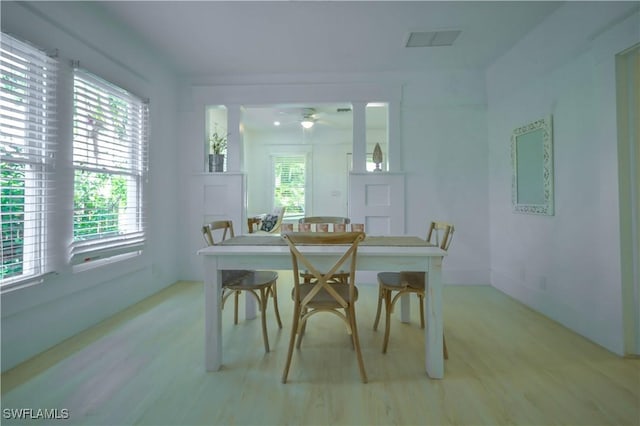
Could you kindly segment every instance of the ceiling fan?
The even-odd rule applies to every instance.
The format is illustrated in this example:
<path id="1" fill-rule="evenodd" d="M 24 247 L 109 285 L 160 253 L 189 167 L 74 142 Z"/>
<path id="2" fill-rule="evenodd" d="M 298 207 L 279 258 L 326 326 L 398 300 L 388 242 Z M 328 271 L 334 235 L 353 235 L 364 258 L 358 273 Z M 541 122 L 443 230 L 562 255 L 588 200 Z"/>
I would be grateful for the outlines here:
<path id="1" fill-rule="evenodd" d="M 300 122 L 301 126 L 305 129 L 309 129 L 312 128 L 318 119 L 315 117 L 316 112 L 314 108 L 303 108 L 302 118 Z"/>
<path id="2" fill-rule="evenodd" d="M 310 107 L 303 107 L 299 108 L 278 111 L 279 114 L 288 118 L 282 124 L 295 124 L 301 126 L 303 129 L 308 130 L 312 128 L 319 120 L 319 117 L 316 108 Z"/>
<path id="3" fill-rule="evenodd" d="M 335 127 L 336 117 L 331 115 L 328 111 L 322 111 L 322 109 L 318 110 L 318 108 L 312 107 L 299 107 L 291 109 L 281 110 L 280 109 L 279 114 L 290 118 L 281 124 L 290 124 L 294 123 L 300 125 L 305 130 L 311 130 L 316 124 L 320 124 Z"/>

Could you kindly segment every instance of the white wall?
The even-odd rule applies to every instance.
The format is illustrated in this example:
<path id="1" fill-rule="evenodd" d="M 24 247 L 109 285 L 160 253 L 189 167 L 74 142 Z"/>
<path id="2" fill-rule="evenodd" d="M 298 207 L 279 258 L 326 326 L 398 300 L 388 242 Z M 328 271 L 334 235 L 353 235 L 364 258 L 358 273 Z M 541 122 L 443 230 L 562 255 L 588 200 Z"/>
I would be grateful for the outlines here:
<path id="1" fill-rule="evenodd" d="M 45 279 L 44 283 L 2 294 L 2 372 L 169 285 L 177 280 L 177 263 L 174 242 L 177 238 L 176 180 L 174 174 L 176 153 L 176 80 L 168 65 L 156 57 L 127 30 L 109 19 L 94 3 L 64 2 L 15 3 L 3 1 L 1 5 L 2 30 L 45 49 L 58 49 L 61 66 L 66 67 L 70 59 L 80 60 L 80 66 L 86 68 L 140 96 L 150 98 L 150 130 L 151 134 L 149 160 L 150 165 L 148 231 L 149 240 L 143 255 L 117 264 L 74 273 L 68 265 L 62 267 L 57 276 Z M 65 134 L 61 135 L 61 143 L 70 142 L 70 110 L 59 118 L 59 126 Z M 61 240 L 58 245 L 65 250 L 65 243 Z M 58 236 L 69 234 L 61 231 Z M 73 206 L 68 206 L 69 214 Z"/>
<path id="2" fill-rule="evenodd" d="M 401 167 L 406 174 L 407 203 L 405 223 L 407 234 L 426 235 L 429 220 L 447 220 L 455 223 L 456 231 L 449 255 L 443 265 L 443 282 L 453 284 L 489 284 L 488 179 L 487 175 L 488 159 L 484 75 L 481 70 L 444 70 L 433 73 L 344 75 L 288 75 L 239 77 L 235 80 L 202 77 L 192 85 L 192 92 L 182 102 L 182 132 L 184 136 L 180 159 L 186 183 L 194 173 L 202 173 L 202 137 L 205 115 L 200 111 L 206 105 L 231 103 L 252 105 L 310 102 L 348 102 L 354 99 L 331 97 L 333 93 L 345 93 L 341 86 L 349 88 L 364 101 L 369 93 L 379 102 L 388 99 L 372 92 L 371 88 L 380 86 L 401 87 L 401 109 L 400 140 L 389 140 L 389 145 L 400 144 L 402 151 Z M 201 263 L 194 253 L 202 244 L 193 224 L 183 224 L 191 227 L 193 236 L 181 242 L 181 264 L 185 265 L 182 277 L 201 278 Z M 181 203 L 192 205 L 199 196 L 195 190 L 180 192 Z M 314 181 L 322 180 L 319 172 L 332 176 L 336 167 L 321 171 L 314 167 Z M 329 187 L 313 190 L 329 194 L 338 183 L 332 181 Z M 314 159 L 328 159 L 314 148 Z M 248 176 L 247 185 L 253 185 L 256 177 Z M 343 156 L 339 154 L 337 167 L 341 167 Z M 250 150 L 245 149 L 245 156 L 251 158 Z M 314 206 L 314 212 L 319 212 L 319 206 Z M 185 228 L 183 236 L 190 231 Z"/>
<path id="3" fill-rule="evenodd" d="M 486 104 L 484 72 L 473 69 L 454 69 L 421 73 L 388 75 L 384 78 L 392 78 L 403 83 L 400 134 L 402 172 L 405 172 L 406 212 L 406 233 L 426 236 L 429 220 L 451 221 L 456 229 L 448 255 L 443 264 L 443 283 L 448 284 L 489 284 L 488 199 L 488 157 L 486 125 Z M 389 145 L 399 141 L 390 140 Z"/>
<path id="4" fill-rule="evenodd" d="M 425 236 L 429 220 L 449 221 L 455 225 L 455 231 L 448 255 L 443 264 L 443 282 L 447 284 L 489 284 L 489 221 L 487 168 L 488 164 L 484 86 L 480 73 L 468 72 L 461 76 L 455 74 L 430 79 L 426 76 L 427 83 L 406 85 L 404 92 L 402 115 L 402 146 L 403 166 L 406 173 L 406 214 L 407 232 Z"/>
<path id="5" fill-rule="evenodd" d="M 623 351 L 621 294 L 615 87 L 615 54 L 640 41 L 639 18 L 636 5 L 629 3 L 569 3 L 561 7 L 490 67 L 487 73 L 491 251 L 491 281 L 494 286 L 575 331 L 619 354 Z M 548 217 L 512 213 L 511 196 L 510 136 L 513 129 L 549 114 L 553 114 L 555 185 L 555 216 Z"/>
<path id="6" fill-rule="evenodd" d="M 347 154 L 352 152 L 352 144 L 353 134 L 351 129 L 333 129 L 321 124 L 316 124 L 311 132 L 303 133 L 300 126 L 296 124 L 293 128 L 252 131 L 244 131 L 245 172 L 247 173 L 248 211 L 250 215 L 269 212 L 272 208 L 271 185 L 271 155 L 292 152 L 307 153 L 310 163 L 310 203 L 307 207 L 307 215 L 322 216 L 348 216 L 348 159 Z M 383 130 L 368 130 L 366 140 L 386 140 Z M 372 145 L 367 147 L 367 152 L 371 153 L 374 149 Z"/>

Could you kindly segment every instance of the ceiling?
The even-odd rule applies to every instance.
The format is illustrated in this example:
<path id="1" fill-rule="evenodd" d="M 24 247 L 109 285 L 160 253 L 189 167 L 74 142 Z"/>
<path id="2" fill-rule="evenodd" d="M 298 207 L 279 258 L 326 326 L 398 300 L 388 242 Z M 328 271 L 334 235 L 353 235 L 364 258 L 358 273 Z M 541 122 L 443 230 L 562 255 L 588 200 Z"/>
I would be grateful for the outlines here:
<path id="1" fill-rule="evenodd" d="M 148 43 L 185 78 L 195 80 L 212 75 L 218 81 L 243 79 L 248 82 L 257 81 L 262 76 L 290 74 L 424 72 L 436 69 L 470 68 L 483 70 L 505 52 L 559 6 L 562 2 L 407 1 L 302 1 L 107 1 L 93 3 L 105 13 L 121 22 Z M 410 33 L 415 32 L 461 30 L 452 46 L 424 47 L 405 47 Z M 247 113 L 244 124 L 257 126 L 272 122 L 285 105 Z M 300 107 L 334 110 L 343 105 L 296 105 Z"/>
<path id="2" fill-rule="evenodd" d="M 352 130 L 353 115 L 350 104 L 346 103 L 339 104 L 285 104 L 261 106 L 248 106 L 243 109 L 242 120 L 245 128 L 259 131 L 280 129 L 285 130 L 293 129 L 300 130 L 302 118 L 307 114 L 311 116 L 315 123 L 314 127 L 326 128 L 336 130 Z M 381 130 L 386 129 L 388 107 L 382 104 L 373 104 L 366 109 L 366 116 L 367 128 Z M 280 123 L 277 127 L 273 125 L 276 121 Z"/>
<path id="3" fill-rule="evenodd" d="M 411 1 L 407 2 L 389 1 L 178 1 L 104 1 L 98 3 L 110 14 L 140 35 L 187 76 L 292 73 L 420 72 L 434 68 L 485 68 L 513 45 L 562 3 L 558 2 Z M 461 34 L 451 47 L 404 47 L 411 31 L 460 30 Z"/>

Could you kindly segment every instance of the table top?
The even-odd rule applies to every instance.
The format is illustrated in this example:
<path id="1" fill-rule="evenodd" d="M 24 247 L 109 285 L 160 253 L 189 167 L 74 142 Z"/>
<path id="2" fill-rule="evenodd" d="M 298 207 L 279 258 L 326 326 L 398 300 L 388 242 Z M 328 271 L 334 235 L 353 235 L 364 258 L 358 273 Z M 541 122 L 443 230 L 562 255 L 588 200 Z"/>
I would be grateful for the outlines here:
<path id="1" fill-rule="evenodd" d="M 396 246 L 417 247 L 434 246 L 425 240 L 414 236 L 366 236 L 364 240 L 359 243 L 360 246 Z M 231 246 L 262 246 L 266 245 L 271 246 L 286 246 L 287 244 L 283 237 L 279 235 L 241 235 L 226 240 L 220 243 L 220 245 Z"/>
<path id="2" fill-rule="evenodd" d="M 366 254 L 387 254 L 397 256 L 423 255 L 432 256 L 446 256 L 446 252 L 423 239 L 415 236 L 373 236 L 367 235 L 365 239 L 359 243 L 359 253 Z M 198 255 L 266 254 L 278 254 L 289 253 L 289 247 L 283 237 L 279 235 L 241 235 L 226 240 L 217 245 L 203 248 L 198 251 Z M 334 253 L 343 249 L 344 245 L 301 245 L 299 250 L 309 253 Z"/>

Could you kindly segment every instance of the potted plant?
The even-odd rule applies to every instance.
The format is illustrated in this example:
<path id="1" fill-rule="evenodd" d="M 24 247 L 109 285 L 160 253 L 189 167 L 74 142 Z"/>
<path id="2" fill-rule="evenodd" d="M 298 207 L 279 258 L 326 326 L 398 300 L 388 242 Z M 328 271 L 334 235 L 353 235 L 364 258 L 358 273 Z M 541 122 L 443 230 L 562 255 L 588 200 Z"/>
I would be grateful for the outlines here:
<path id="1" fill-rule="evenodd" d="M 214 131 L 209 140 L 210 153 L 209 156 L 209 171 L 222 172 L 224 167 L 224 153 L 226 153 L 228 133 L 219 133 L 217 123 L 214 126 Z"/>

